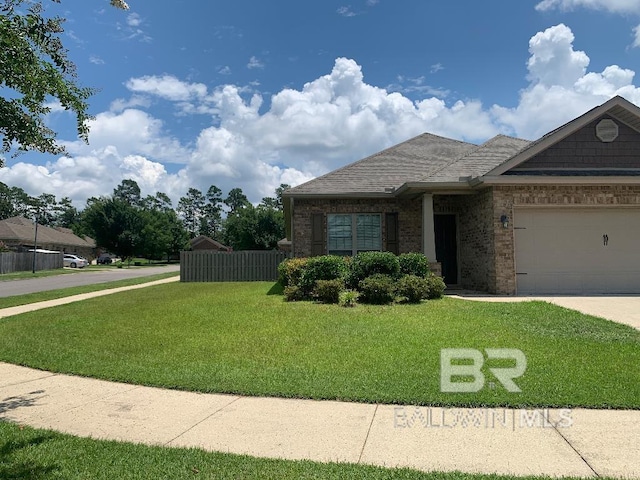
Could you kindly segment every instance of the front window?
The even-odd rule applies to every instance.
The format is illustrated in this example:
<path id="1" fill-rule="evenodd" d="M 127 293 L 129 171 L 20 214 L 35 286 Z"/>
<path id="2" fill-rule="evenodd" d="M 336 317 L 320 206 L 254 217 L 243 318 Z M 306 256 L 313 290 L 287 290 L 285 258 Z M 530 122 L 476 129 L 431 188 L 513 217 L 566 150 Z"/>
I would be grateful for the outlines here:
<path id="1" fill-rule="evenodd" d="M 345 256 L 354 255 L 359 252 L 366 251 L 380 251 L 382 246 L 381 235 L 381 214 L 328 214 L 327 219 L 328 241 L 328 254 Z"/>

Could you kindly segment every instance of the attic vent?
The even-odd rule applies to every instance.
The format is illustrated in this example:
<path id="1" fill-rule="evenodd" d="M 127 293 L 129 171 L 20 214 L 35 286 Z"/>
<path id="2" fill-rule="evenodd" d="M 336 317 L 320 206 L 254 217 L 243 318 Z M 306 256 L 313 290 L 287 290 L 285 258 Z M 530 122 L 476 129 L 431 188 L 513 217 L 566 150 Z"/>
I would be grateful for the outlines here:
<path id="1" fill-rule="evenodd" d="M 618 136 L 618 126 L 613 120 L 609 119 L 602 119 L 596 126 L 596 135 L 601 141 L 606 143 L 613 142 Z"/>

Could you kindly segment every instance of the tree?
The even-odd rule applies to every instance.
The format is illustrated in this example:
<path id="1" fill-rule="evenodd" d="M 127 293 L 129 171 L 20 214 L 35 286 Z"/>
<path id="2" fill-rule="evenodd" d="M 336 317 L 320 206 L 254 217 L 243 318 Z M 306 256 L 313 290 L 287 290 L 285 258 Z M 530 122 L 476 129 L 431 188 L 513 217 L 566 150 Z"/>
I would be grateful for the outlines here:
<path id="1" fill-rule="evenodd" d="M 199 233 L 215 239 L 219 237 L 222 229 L 222 214 L 223 210 L 222 191 L 217 186 L 213 185 L 209 187 L 206 196 L 207 203 L 203 208 L 203 216 L 200 223 L 200 229 Z"/>
<path id="2" fill-rule="evenodd" d="M 205 198 L 201 191 L 195 188 L 190 188 L 185 196 L 180 198 L 178 205 L 178 212 L 181 217 L 185 227 L 192 239 L 199 233 L 201 225 L 201 219 L 204 213 L 203 211 L 205 206 Z"/>
<path id="3" fill-rule="evenodd" d="M 230 210 L 230 214 L 234 213 L 240 209 L 250 205 L 248 198 L 244 194 L 241 188 L 233 188 L 229 193 L 227 197 L 224 201 L 224 204 L 228 206 Z"/>
<path id="4" fill-rule="evenodd" d="M 73 205 L 71 199 L 68 197 L 64 197 L 57 203 L 55 223 L 58 226 L 66 228 L 73 228 L 79 221 L 80 215 L 77 209 Z"/>
<path id="5" fill-rule="evenodd" d="M 102 197 L 97 199 L 93 198 L 88 201 L 87 207 L 83 213 L 83 220 L 89 232 L 99 246 L 125 259 L 130 259 L 142 249 L 142 236 L 145 220 L 139 209 L 120 199 Z"/>
<path id="6" fill-rule="evenodd" d="M 27 194 L 24 190 L 19 187 L 9 187 L 0 181 L 0 220 L 17 216 L 33 217 L 33 207 L 34 199 Z"/>
<path id="7" fill-rule="evenodd" d="M 127 203 L 132 206 L 140 206 L 142 202 L 141 197 L 141 192 L 140 188 L 135 180 L 129 179 L 124 179 L 121 184 L 116 187 L 113 192 L 113 198 L 117 200 L 121 200 Z"/>
<path id="8" fill-rule="evenodd" d="M 3 0 L 0 4 L 0 85 L 0 135 L 2 139 L 1 151 L 8 152 L 15 143 L 19 151 L 33 150 L 54 154 L 64 153 L 64 148 L 56 140 L 56 133 L 45 124 L 45 115 L 51 111 L 49 105 L 52 98 L 58 101 L 65 110 L 75 113 L 77 133 L 82 140 L 88 141 L 88 99 L 95 91 L 90 88 L 80 87 L 77 83 L 75 66 L 68 58 L 60 36 L 64 19 L 57 17 L 46 17 L 43 13 L 44 8 L 41 2 L 30 2 L 25 14 L 19 8 L 26 0 Z M 129 8 L 123 0 L 110 0 L 111 5 L 123 9 Z M 61 0 L 51 0 L 57 4 Z"/>

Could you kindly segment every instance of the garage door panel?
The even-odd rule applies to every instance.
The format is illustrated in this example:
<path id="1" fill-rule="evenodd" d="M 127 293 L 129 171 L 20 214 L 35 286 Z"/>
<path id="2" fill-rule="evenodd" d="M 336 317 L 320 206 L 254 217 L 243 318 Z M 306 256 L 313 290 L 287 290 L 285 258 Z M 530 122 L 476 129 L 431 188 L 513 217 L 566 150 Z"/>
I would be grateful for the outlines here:
<path id="1" fill-rule="evenodd" d="M 523 294 L 547 293 L 552 294 L 611 293 L 640 293 L 640 209 L 592 208 L 559 208 L 534 209 L 516 208 L 514 214 L 517 283 L 518 293 Z M 608 244 L 605 243 L 605 234 L 608 238 Z"/>

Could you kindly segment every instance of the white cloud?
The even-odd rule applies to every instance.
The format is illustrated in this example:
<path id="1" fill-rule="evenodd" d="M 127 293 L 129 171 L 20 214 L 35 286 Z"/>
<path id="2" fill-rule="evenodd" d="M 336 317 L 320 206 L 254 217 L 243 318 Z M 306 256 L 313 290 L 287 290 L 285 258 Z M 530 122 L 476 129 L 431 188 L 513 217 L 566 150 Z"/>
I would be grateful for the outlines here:
<path id="1" fill-rule="evenodd" d="M 640 0 L 543 0 L 536 5 L 536 10 L 541 11 L 545 11 L 554 9 L 571 10 L 582 7 L 594 10 L 603 10 L 615 13 L 640 13 Z"/>
<path id="2" fill-rule="evenodd" d="M 640 24 L 633 29 L 634 39 L 634 41 L 632 45 L 634 47 L 640 47 Z"/>
<path id="3" fill-rule="evenodd" d="M 192 83 L 184 82 L 171 75 L 165 75 L 161 76 L 147 76 L 129 79 L 125 84 L 127 88 L 133 92 L 151 94 L 173 101 L 187 101 L 196 98 L 201 98 L 205 96 L 207 92 L 206 85 L 199 83 Z"/>
<path id="4" fill-rule="evenodd" d="M 120 112 L 126 109 L 136 107 L 143 107 L 148 108 L 151 104 L 150 99 L 144 96 L 136 95 L 132 95 L 132 97 L 127 100 L 121 98 L 115 100 L 111 102 L 109 109 L 112 112 Z"/>
<path id="5" fill-rule="evenodd" d="M 257 69 L 255 68 L 261 69 L 265 67 L 264 63 L 254 56 L 252 56 L 249 61 L 247 65 L 247 68 L 252 69 Z"/>
<path id="6" fill-rule="evenodd" d="M 521 92 L 519 104 L 514 109 L 495 106 L 490 110 L 499 125 L 508 131 L 523 138 L 534 139 L 616 95 L 620 95 L 635 103 L 640 105 L 640 90 L 633 85 L 634 72 L 615 65 L 606 67 L 602 72 L 586 72 L 590 59 L 585 53 L 573 49 L 573 34 L 569 28 L 560 24 L 537 34 L 530 40 L 530 50 L 531 56 L 528 63 L 530 85 Z"/>
<path id="7" fill-rule="evenodd" d="M 127 25 L 131 27 L 137 27 L 141 25 L 142 24 L 142 20 L 138 14 L 136 13 L 132 13 L 127 16 Z"/>
<path id="8" fill-rule="evenodd" d="M 96 55 L 90 55 L 89 60 L 90 63 L 98 65 L 102 65 L 105 64 L 104 60 L 98 56 Z"/>
<path id="9" fill-rule="evenodd" d="M 436 73 L 442 70 L 444 70 L 444 66 L 440 63 L 438 63 L 431 65 L 430 72 L 431 73 Z"/>
<path id="10" fill-rule="evenodd" d="M 354 12 L 351 8 L 351 6 L 340 6 L 336 11 L 338 14 L 344 17 L 352 17 L 358 15 L 358 14 Z"/>
<path id="11" fill-rule="evenodd" d="M 218 70 L 218 73 L 224 75 L 230 75 L 232 72 L 230 67 L 228 66 L 224 66 Z"/>
<path id="12" fill-rule="evenodd" d="M 589 59 L 584 52 L 573 50 L 572 45 L 574 38 L 572 30 L 563 24 L 560 24 L 538 33 L 529 41 L 529 49 L 531 56 L 528 61 L 529 79 L 534 83 L 540 83 L 546 85 L 570 86 L 583 76 L 589 63 Z"/>

